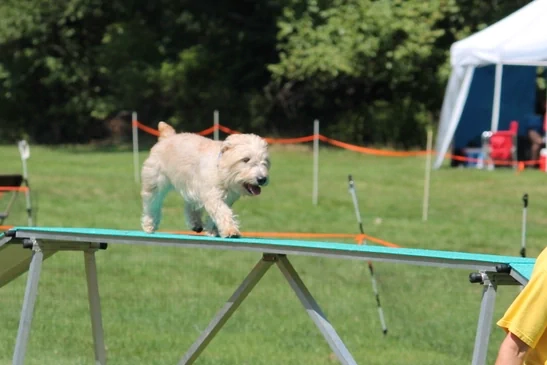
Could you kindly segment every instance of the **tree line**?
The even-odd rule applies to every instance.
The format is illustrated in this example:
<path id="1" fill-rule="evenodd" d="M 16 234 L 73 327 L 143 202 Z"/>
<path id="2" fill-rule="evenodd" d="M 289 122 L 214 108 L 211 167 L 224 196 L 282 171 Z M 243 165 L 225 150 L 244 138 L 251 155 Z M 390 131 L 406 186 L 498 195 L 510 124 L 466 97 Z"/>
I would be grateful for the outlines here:
<path id="1" fill-rule="evenodd" d="M 181 0 L 1 0 L 0 5 L 0 142 L 9 142 L 22 137 L 42 144 L 81 143 L 104 139 L 113 133 L 123 135 L 132 110 L 138 111 L 140 120 L 154 128 L 159 120 L 170 122 L 179 130 L 198 131 L 212 125 L 213 110 L 219 110 L 222 124 L 241 131 L 283 136 L 310 135 L 313 119 L 320 119 L 323 134 L 349 142 L 410 148 L 424 145 L 425 128 L 437 122 L 449 71 L 449 50 L 452 43 L 508 15 L 530 1 L 468 0 L 247 0 L 201 1 Z"/>

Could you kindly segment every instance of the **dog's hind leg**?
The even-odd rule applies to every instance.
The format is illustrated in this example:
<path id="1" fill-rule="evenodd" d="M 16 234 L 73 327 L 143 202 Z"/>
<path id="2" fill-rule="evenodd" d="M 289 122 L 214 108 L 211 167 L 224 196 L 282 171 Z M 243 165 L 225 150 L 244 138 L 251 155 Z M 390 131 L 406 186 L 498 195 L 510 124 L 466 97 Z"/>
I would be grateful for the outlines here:
<path id="1" fill-rule="evenodd" d="M 142 180 L 141 196 L 142 200 L 143 208 L 141 219 L 141 226 L 144 231 L 148 233 L 152 233 L 155 232 L 159 225 L 161 220 L 162 206 L 165 197 L 171 188 L 171 185 L 167 177 L 160 172 L 153 158 L 149 158 L 144 163 L 141 176 Z"/>
<path id="2" fill-rule="evenodd" d="M 202 209 L 191 203 L 186 200 L 184 202 L 184 213 L 187 225 L 190 229 L 198 233 L 202 232 L 203 230 L 202 213 Z"/>

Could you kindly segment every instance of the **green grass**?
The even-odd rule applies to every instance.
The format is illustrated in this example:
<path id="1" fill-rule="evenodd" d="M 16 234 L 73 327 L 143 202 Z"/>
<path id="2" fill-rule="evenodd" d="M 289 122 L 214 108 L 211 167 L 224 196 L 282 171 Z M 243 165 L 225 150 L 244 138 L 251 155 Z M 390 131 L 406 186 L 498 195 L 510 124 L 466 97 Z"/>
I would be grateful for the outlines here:
<path id="1" fill-rule="evenodd" d="M 271 183 L 258 198 L 240 200 L 235 206 L 244 231 L 273 231 L 359 233 L 347 184 L 347 174 L 354 175 L 366 233 L 406 247 L 517 255 L 520 248 L 522 207 L 521 198 L 526 191 L 530 196 L 527 243 L 529 256 L 536 256 L 544 246 L 547 217 L 547 175 L 530 169 L 519 174 L 504 168 L 493 172 L 444 168 L 432 173 L 429 221 L 422 222 L 424 158 L 373 157 L 340 150 L 321 150 L 319 206 L 312 206 L 312 156 L 308 151 L 273 148 Z M 468 364 L 471 359 L 482 288 L 467 281 L 469 270 L 454 270 L 381 263 L 374 264 L 389 332 L 387 338 L 382 336 L 366 263 L 362 262 L 294 256 L 292 261 L 359 364 Z M 109 364 L 175 364 L 259 258 L 257 254 L 191 249 L 110 246 L 107 251 L 98 253 L 99 278 Z M 133 182 L 132 153 L 124 151 L 100 152 L 84 147 L 51 148 L 32 146 L 29 168 L 31 184 L 38 198 L 38 225 L 127 229 L 139 229 L 140 202 L 138 186 Z M 333 364 L 337 361 L 277 269 L 270 271 L 198 360 L 197 364 Z M 92 343 L 82 256 L 76 253 L 61 253 L 45 261 L 25 364 L 58 365 L 93 364 Z M 0 364 L 10 364 L 26 278 L 26 274 L 0 290 Z M 184 230 L 181 199 L 174 194 L 167 197 L 162 230 Z M 16 146 L 1 146 L 2 173 L 20 173 L 21 167 Z M 499 292 L 494 318 L 499 318 L 519 289 L 505 286 Z M 20 198 L 7 224 L 25 225 L 24 200 Z M 489 363 L 493 362 L 503 332 L 494 326 L 489 349 Z M 373 224 L 377 217 L 382 219 L 382 224 Z"/>

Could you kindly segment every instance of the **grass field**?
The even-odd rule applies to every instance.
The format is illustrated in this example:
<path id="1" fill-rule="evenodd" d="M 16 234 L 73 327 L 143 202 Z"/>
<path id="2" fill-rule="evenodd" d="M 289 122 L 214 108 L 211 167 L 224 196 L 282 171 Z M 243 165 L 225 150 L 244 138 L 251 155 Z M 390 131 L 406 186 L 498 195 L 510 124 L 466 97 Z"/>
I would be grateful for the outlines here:
<path id="1" fill-rule="evenodd" d="M 240 200 L 235 206 L 244 231 L 320 232 L 359 233 L 347 184 L 347 175 L 351 173 L 355 179 L 366 233 L 406 247 L 514 255 L 519 255 L 523 193 L 529 193 L 527 254 L 535 257 L 543 247 L 547 231 L 547 175 L 531 169 L 518 174 L 507 168 L 492 172 L 444 168 L 432 173 L 429 221 L 422 223 L 424 157 L 397 158 L 368 156 L 341 150 L 320 150 L 319 204 L 313 207 L 311 197 L 312 155 L 300 148 L 272 149 L 271 183 L 258 198 Z M 389 334 L 383 338 L 366 263 L 342 260 L 295 257 L 291 260 L 359 364 L 470 364 L 482 290 L 481 286 L 468 283 L 469 270 L 452 270 L 394 264 L 374 263 Z M 98 254 L 99 278 L 109 364 L 122 365 L 175 364 L 258 259 L 260 255 L 210 250 L 113 246 Z M 29 168 L 32 187 L 37 194 L 38 225 L 138 229 L 140 210 L 139 187 L 133 182 L 132 157 L 129 151 L 100 152 L 86 147 L 32 147 Z M 338 363 L 279 272 L 272 269 L 198 360 L 197 364 L 303 364 L 324 365 Z M 47 260 L 43 269 L 26 364 L 57 365 L 93 364 L 92 342 L 82 255 L 75 253 L 61 253 Z M 0 365 L 11 363 L 26 275 L 0 289 Z M 167 198 L 161 230 L 184 230 L 180 198 L 173 194 Z M 16 146 L 0 146 L 1 173 L 20 173 L 21 167 Z M 498 319 L 518 291 L 517 287 L 501 287 L 494 317 Z M 7 224 L 25 225 L 24 199 L 20 199 Z M 493 363 L 503 333 L 494 327 L 489 349 L 489 363 Z"/>

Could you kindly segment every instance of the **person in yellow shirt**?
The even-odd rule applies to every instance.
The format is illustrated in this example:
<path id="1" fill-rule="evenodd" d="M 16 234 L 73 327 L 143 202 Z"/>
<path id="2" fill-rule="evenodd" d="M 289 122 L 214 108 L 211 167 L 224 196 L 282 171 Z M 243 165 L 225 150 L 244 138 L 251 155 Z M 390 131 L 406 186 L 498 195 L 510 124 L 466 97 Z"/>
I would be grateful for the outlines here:
<path id="1" fill-rule="evenodd" d="M 546 247 L 537 258 L 531 277 L 528 283 L 515 299 L 503 316 L 496 324 L 508 333 L 501 344 L 495 365 L 547 365 L 547 251 Z"/>

